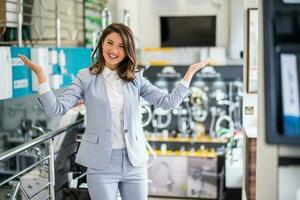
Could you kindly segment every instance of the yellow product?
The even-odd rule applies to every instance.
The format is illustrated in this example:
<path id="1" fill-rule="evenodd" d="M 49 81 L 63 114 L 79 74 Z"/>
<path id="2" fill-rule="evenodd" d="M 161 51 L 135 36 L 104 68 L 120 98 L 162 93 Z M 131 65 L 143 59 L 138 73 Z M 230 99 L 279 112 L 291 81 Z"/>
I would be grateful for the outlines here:
<path id="1" fill-rule="evenodd" d="M 173 48 L 144 48 L 143 50 L 147 52 L 173 52 Z"/>

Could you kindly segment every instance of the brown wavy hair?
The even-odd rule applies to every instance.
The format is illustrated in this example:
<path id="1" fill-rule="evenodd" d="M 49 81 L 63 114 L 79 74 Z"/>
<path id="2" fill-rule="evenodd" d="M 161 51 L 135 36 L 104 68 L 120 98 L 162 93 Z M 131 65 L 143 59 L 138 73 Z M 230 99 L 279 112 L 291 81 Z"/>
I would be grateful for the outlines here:
<path id="1" fill-rule="evenodd" d="M 105 64 L 105 61 L 103 55 L 102 49 L 102 45 L 105 39 L 109 34 L 114 33 L 114 32 L 119 34 L 123 40 L 125 52 L 125 57 L 119 64 L 116 70 L 119 77 L 123 80 L 127 81 L 131 81 L 135 79 L 135 71 L 137 63 L 136 62 L 136 57 L 135 44 L 133 34 L 130 28 L 127 26 L 121 23 L 113 23 L 106 27 L 101 36 L 96 48 L 93 53 L 92 56 L 92 65 L 89 69 L 92 74 L 98 74 L 102 72 L 104 68 Z M 97 53 L 96 63 L 93 58 L 94 58 Z"/>

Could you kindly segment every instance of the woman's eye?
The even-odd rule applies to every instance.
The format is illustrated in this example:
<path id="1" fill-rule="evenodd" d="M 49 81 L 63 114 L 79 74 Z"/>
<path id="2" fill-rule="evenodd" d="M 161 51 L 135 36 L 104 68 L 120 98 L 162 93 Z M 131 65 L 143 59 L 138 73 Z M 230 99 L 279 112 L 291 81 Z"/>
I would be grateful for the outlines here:
<path id="1" fill-rule="evenodd" d="M 112 45 L 112 42 L 108 41 L 107 43 L 111 45 Z"/>
<path id="2" fill-rule="evenodd" d="M 118 46 L 121 48 L 125 48 L 125 46 L 121 45 L 122 46 Z"/>

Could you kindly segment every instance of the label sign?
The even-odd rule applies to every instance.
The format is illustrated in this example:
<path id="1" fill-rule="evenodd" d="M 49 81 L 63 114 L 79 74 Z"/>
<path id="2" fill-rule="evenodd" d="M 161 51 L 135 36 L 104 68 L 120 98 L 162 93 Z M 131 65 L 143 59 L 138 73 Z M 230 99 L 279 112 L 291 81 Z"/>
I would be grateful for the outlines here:
<path id="1" fill-rule="evenodd" d="M 300 3 L 300 0 L 283 0 L 284 3 L 291 4 L 295 4 Z"/>
<path id="2" fill-rule="evenodd" d="M 22 79 L 20 80 L 15 80 L 14 83 L 14 89 L 27 88 L 28 86 L 28 79 Z"/>
<path id="3" fill-rule="evenodd" d="M 254 113 L 254 107 L 252 106 L 245 106 L 245 114 L 248 115 L 253 115 Z"/>

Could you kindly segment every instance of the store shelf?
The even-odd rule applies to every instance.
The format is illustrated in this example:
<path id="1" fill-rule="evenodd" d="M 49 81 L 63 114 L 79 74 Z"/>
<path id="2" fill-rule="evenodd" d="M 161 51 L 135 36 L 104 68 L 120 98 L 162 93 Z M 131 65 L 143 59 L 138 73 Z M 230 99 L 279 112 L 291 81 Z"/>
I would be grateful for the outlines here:
<path id="1" fill-rule="evenodd" d="M 189 151 L 174 151 L 168 150 L 164 152 L 159 150 L 156 150 L 155 152 L 157 156 L 185 156 L 190 157 L 207 158 L 215 158 L 219 155 L 218 154 L 216 151 L 212 150 L 202 150 L 193 152 Z M 150 152 L 148 152 L 149 154 L 150 156 Z"/>
<path id="2" fill-rule="evenodd" d="M 208 137 L 190 138 L 179 137 L 175 138 L 171 137 L 164 138 L 163 136 L 155 136 L 157 137 L 146 136 L 146 139 L 150 142 L 179 142 L 187 143 L 185 142 L 192 143 L 218 143 L 225 144 L 227 143 L 227 139 L 215 138 Z"/>

